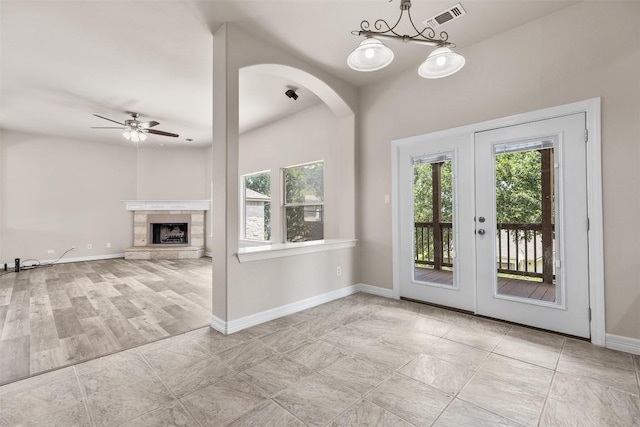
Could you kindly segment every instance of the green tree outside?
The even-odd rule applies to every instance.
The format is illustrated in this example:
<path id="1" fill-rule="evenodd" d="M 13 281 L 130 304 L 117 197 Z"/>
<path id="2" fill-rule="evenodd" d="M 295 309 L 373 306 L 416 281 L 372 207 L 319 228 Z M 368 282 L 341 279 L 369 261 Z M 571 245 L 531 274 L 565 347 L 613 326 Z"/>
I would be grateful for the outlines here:
<path id="1" fill-rule="evenodd" d="M 542 220 L 542 210 L 541 153 L 536 150 L 501 154 L 495 156 L 496 211 L 498 223 L 513 223 L 540 224 Z M 433 188 L 432 177 L 433 165 L 430 163 L 414 164 L 413 174 L 414 190 L 414 222 L 433 222 Z M 453 184 L 452 161 L 444 161 L 441 168 L 441 222 L 452 222 L 453 214 Z M 425 249 L 424 254 L 417 254 L 419 259 L 433 261 L 433 242 L 430 247 Z M 532 238 L 532 233 L 521 233 L 518 239 L 528 239 Z M 454 242 L 443 242 L 445 247 Z M 433 234 L 429 237 L 433 241 Z"/>
<path id="2" fill-rule="evenodd" d="M 323 205 L 324 195 L 324 162 L 318 162 L 284 169 L 285 204 L 307 204 L 303 206 L 285 206 L 286 242 L 297 242 L 324 239 L 324 233 Z"/>

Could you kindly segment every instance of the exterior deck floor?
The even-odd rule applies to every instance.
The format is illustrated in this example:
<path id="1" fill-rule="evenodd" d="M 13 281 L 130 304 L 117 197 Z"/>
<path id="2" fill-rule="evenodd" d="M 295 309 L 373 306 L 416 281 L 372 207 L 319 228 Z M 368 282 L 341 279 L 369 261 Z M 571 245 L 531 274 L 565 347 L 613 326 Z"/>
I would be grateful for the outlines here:
<path id="1" fill-rule="evenodd" d="M 556 295 L 555 286 L 529 280 L 502 277 L 498 277 L 499 294 L 518 297 L 527 298 L 551 302 L 555 302 Z M 448 270 L 435 270 L 431 268 L 415 267 L 414 277 L 416 281 L 433 282 L 443 284 L 453 285 L 453 272 Z"/>

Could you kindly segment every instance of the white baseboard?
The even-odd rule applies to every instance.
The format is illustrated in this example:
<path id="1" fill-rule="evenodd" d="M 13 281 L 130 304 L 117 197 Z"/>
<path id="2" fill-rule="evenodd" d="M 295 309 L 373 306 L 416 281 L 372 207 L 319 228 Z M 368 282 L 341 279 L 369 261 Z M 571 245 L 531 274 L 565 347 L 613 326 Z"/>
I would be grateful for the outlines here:
<path id="1" fill-rule="evenodd" d="M 81 257 L 67 258 L 62 258 L 56 261 L 56 259 L 46 260 L 39 260 L 42 265 L 53 263 L 55 260 L 55 264 L 71 263 L 76 262 L 89 261 L 104 260 L 111 259 L 124 258 L 125 254 L 123 253 L 116 254 L 112 254 L 92 256 Z M 15 267 L 15 263 L 10 263 L 12 264 L 7 264 L 7 268 L 13 270 Z M 32 263 L 31 258 L 27 262 L 30 266 Z"/>
<path id="2" fill-rule="evenodd" d="M 211 318 L 210 325 L 212 328 L 225 335 L 229 333 L 227 329 L 227 322 L 226 322 L 214 315 L 212 315 Z"/>
<path id="3" fill-rule="evenodd" d="M 640 355 L 640 339 L 631 338 L 612 334 L 606 334 L 605 343 L 605 347 L 616 350 L 618 350 L 633 354 Z"/>
<path id="4" fill-rule="evenodd" d="M 383 288 L 375 286 L 364 284 L 359 284 L 355 286 L 357 286 L 359 291 L 362 292 L 379 296 L 389 298 L 393 298 L 393 290 L 388 288 Z"/>
<path id="5" fill-rule="evenodd" d="M 359 292 L 363 292 L 390 298 L 393 292 L 389 289 L 381 288 L 363 284 L 356 284 L 303 300 L 288 304 L 230 321 L 225 321 L 212 314 L 210 326 L 214 329 L 224 334 L 231 334 L 250 327 L 307 309 Z"/>

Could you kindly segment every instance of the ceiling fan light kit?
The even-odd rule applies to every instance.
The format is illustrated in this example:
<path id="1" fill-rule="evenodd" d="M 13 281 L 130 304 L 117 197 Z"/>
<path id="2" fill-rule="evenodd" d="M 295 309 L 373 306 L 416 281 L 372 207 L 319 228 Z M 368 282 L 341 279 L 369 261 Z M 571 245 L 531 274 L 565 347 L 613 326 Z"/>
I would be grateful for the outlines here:
<path id="1" fill-rule="evenodd" d="M 140 122 L 138 119 L 140 115 L 135 112 L 127 112 L 133 118 L 125 120 L 124 123 L 95 114 L 94 116 L 120 125 L 120 127 L 91 127 L 98 129 L 120 129 L 125 131 L 121 135 L 126 139 L 134 142 L 135 146 L 138 147 L 138 143 L 146 140 L 148 134 L 153 134 L 171 137 L 179 137 L 178 134 L 152 129 L 151 128 L 160 124 L 160 123 L 156 121 Z"/>
<path id="2" fill-rule="evenodd" d="M 436 46 L 436 48 L 419 67 L 418 74 L 425 78 L 439 78 L 449 76 L 460 70 L 466 64 L 463 56 L 451 50 L 456 45 L 448 41 L 448 35 L 445 31 L 441 31 L 437 39 L 434 29 L 428 26 L 421 31 L 417 29 L 411 16 L 411 0 L 400 0 L 400 16 L 392 27 L 383 19 L 376 20 L 372 27 L 369 21 L 363 20 L 360 25 L 360 30 L 353 31 L 352 34 L 365 37 L 363 41 L 352 51 L 347 60 L 349 67 L 357 71 L 368 72 L 379 70 L 389 65 L 394 59 L 393 51 L 381 42 L 379 38 Z M 416 32 L 413 36 L 400 34 L 395 30 L 404 16 L 405 12 L 412 27 Z M 461 5 L 457 5 L 456 8 L 462 9 Z"/>
<path id="3" fill-rule="evenodd" d="M 122 135 L 128 140 L 130 140 L 136 143 L 142 141 L 144 141 L 147 137 L 147 135 L 143 132 L 133 129 L 131 130 L 126 130 Z"/>

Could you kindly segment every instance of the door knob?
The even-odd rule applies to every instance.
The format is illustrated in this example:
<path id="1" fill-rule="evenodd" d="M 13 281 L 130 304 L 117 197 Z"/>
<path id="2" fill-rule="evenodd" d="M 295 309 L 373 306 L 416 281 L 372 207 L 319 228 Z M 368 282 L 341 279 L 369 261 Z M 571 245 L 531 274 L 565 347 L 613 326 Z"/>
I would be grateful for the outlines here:
<path id="1" fill-rule="evenodd" d="M 484 235 L 485 234 L 485 230 L 484 229 L 480 229 L 476 232 L 480 235 Z"/>

